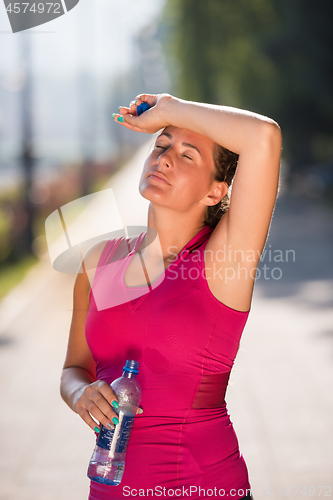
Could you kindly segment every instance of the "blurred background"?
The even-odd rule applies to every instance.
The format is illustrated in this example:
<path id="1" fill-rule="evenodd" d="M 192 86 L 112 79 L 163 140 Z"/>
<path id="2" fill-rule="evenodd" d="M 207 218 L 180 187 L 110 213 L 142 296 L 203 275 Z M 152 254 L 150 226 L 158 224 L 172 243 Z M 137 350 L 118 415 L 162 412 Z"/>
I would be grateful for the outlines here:
<path id="1" fill-rule="evenodd" d="M 273 498 L 314 496 L 332 493 L 333 463 L 332 456 L 333 304 L 333 31 L 331 27 L 333 4 L 328 0 L 253 0 L 207 0 L 200 2 L 193 0 L 81 0 L 73 10 L 48 23 L 13 35 L 4 6 L 0 7 L 0 409 L 1 415 L 0 448 L 0 500 L 79 499 L 87 497 L 88 483 L 84 473 L 95 441 L 85 426 L 60 399 L 58 386 L 70 324 L 74 276 L 54 272 L 47 254 L 45 219 L 57 208 L 83 196 L 136 179 L 152 137 L 134 133 L 113 123 L 112 114 L 121 105 L 127 105 L 138 94 L 167 92 L 185 99 L 239 107 L 269 116 L 279 123 L 283 134 L 281 184 L 265 254 L 260 266 L 280 267 L 282 274 L 257 279 L 250 318 L 246 327 L 228 391 L 228 406 L 257 498 L 269 496 Z M 267 251 L 281 251 L 278 265 Z M 287 250 L 295 257 L 287 259 Z"/>

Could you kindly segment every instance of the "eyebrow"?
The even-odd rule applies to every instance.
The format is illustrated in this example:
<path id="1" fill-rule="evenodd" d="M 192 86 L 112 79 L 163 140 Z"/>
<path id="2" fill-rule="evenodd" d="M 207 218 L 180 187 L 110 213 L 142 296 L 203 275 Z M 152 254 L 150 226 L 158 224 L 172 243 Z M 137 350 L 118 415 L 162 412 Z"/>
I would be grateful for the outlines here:
<path id="1" fill-rule="evenodd" d="M 199 149 L 195 146 L 189 143 L 183 142 L 182 145 L 195 149 L 200 155 L 202 158 L 202 155 Z M 172 135 L 166 132 L 162 132 L 157 138 L 156 140 L 160 138 L 160 137 L 164 135 L 171 139 L 172 139 Z"/>

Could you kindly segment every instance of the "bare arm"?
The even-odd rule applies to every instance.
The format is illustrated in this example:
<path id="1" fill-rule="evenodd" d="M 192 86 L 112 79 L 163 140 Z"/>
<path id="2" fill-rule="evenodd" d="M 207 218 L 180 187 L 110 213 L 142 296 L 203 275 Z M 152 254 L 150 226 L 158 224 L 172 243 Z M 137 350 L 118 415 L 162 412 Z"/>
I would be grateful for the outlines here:
<path id="1" fill-rule="evenodd" d="M 217 251 L 224 243 L 235 248 L 254 251 L 259 258 L 265 244 L 278 191 L 281 148 L 281 131 L 276 122 L 267 117 L 244 110 L 230 107 L 185 101 L 166 94 L 153 95 L 141 94 L 138 98 L 135 106 L 133 102 L 129 108 L 119 108 L 124 121 L 122 125 L 133 130 L 144 132 L 153 133 L 169 125 L 188 129 L 208 137 L 212 140 L 239 155 L 238 167 L 233 184 L 229 210 L 216 227 L 210 242 L 210 250 Z M 136 106 L 142 102 L 148 102 L 151 108 L 140 116 L 136 116 Z M 116 113 L 115 121 L 121 116 Z"/>
<path id="2" fill-rule="evenodd" d="M 104 426 L 112 428 L 117 421 L 112 422 L 112 418 L 117 418 L 117 414 L 112 410 L 112 403 L 117 405 L 117 398 L 108 384 L 104 381 L 100 380 L 96 380 L 95 363 L 85 337 L 85 324 L 89 306 L 89 298 L 90 284 L 86 272 L 82 272 L 77 274 L 74 287 L 73 302 L 73 313 L 70 331 L 67 353 L 62 373 L 60 390 L 62 398 L 74 412 L 78 413 L 83 420 L 94 430 L 97 424 L 91 416 L 101 422 Z M 100 255 L 101 249 L 101 244 L 91 251 L 94 253 Z M 86 259 L 91 258 L 92 252 Z"/>

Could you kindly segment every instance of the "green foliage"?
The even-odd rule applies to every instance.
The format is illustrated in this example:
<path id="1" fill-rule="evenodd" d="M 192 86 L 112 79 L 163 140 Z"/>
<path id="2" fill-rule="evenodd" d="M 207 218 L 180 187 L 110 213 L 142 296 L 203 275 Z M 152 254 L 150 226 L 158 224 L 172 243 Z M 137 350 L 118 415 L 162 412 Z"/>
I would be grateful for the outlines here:
<path id="1" fill-rule="evenodd" d="M 185 99 L 242 107 L 270 116 L 280 124 L 283 133 L 285 157 L 295 164 L 308 163 L 318 160 L 328 159 L 317 144 L 324 144 L 328 155 L 332 154 L 332 148 L 326 145 L 332 141 L 333 129 L 333 59 L 331 55 L 333 44 L 333 30 L 330 22 L 333 17 L 333 3 L 329 0 L 240 0 L 168 0 L 165 9 L 165 21 L 170 41 L 168 50 L 174 58 L 178 80 L 173 92 Z"/>
<path id="2" fill-rule="evenodd" d="M 6 210 L 0 205 L 0 263 L 6 259 L 10 252 L 9 237 L 11 221 L 10 216 Z"/>

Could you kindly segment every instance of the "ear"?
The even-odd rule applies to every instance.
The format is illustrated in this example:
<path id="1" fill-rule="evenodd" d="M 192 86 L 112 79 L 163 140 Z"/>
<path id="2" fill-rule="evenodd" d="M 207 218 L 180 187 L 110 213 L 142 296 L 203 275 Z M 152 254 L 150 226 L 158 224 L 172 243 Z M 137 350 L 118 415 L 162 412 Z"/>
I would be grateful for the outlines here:
<path id="1" fill-rule="evenodd" d="M 205 199 L 205 204 L 208 206 L 213 206 L 220 202 L 228 192 L 228 186 L 226 182 L 214 182 L 210 191 L 206 196 Z"/>

